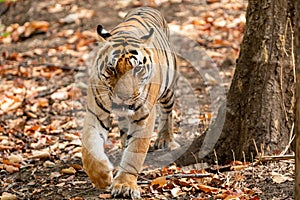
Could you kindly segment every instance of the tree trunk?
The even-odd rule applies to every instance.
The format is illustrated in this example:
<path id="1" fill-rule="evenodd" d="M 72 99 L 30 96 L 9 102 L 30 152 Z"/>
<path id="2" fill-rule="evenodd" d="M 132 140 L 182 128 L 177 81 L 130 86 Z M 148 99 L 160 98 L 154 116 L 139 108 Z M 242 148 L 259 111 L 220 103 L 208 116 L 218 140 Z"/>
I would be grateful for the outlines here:
<path id="1" fill-rule="evenodd" d="M 215 148 L 219 162 L 223 162 L 227 160 L 233 160 L 233 151 L 236 159 L 242 160 L 244 153 L 249 162 L 251 159 L 251 155 L 255 156 L 257 152 L 254 145 L 254 140 L 258 148 L 259 152 L 265 154 L 277 154 L 282 152 L 289 144 L 293 127 L 295 98 L 294 90 L 295 80 L 294 56 L 292 48 L 293 46 L 293 34 L 295 6 L 292 0 L 283 1 L 279 0 L 250 0 L 248 6 L 246 16 L 246 26 L 245 33 L 241 47 L 240 54 L 236 65 L 236 69 L 227 98 L 227 107 L 221 108 L 215 123 L 211 127 L 206 134 L 194 141 L 189 150 L 175 162 L 182 165 L 191 164 L 194 160 L 195 154 L 200 153 L 199 158 L 213 158 L 213 144 L 209 144 L 209 140 L 205 140 L 206 135 L 219 135 L 215 133 L 222 130 L 220 137 L 214 148 Z M 221 129 L 217 123 L 219 117 L 226 113 L 226 117 L 223 129 Z M 199 148 L 205 149 L 203 145 L 207 147 L 205 152 Z M 205 159 L 205 161 L 212 161 L 212 159 Z"/>
<path id="2" fill-rule="evenodd" d="M 295 127 L 296 145 L 296 156 L 295 181 L 295 200 L 300 200 L 300 0 L 296 0 L 296 5 L 295 7 L 297 11 L 296 16 L 297 21 L 296 19 L 297 24 L 296 25 L 296 32 L 295 30 L 296 35 L 295 40 L 295 52 L 294 50 L 296 57 L 296 81 L 297 79 L 296 88 L 296 112 Z"/>

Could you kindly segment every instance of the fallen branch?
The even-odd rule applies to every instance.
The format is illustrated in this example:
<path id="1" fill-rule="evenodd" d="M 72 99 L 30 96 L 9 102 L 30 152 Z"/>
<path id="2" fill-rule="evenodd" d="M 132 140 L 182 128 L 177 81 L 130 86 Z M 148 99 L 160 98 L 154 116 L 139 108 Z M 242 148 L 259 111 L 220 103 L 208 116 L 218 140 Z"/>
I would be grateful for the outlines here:
<path id="1" fill-rule="evenodd" d="M 295 156 L 293 155 L 277 155 L 273 156 L 261 156 L 256 158 L 257 160 L 261 162 L 270 161 L 286 160 L 295 159 Z"/>
<path id="2" fill-rule="evenodd" d="M 206 174 L 175 174 L 166 176 L 164 177 L 168 180 L 174 179 L 175 177 L 175 179 L 184 178 L 199 178 L 212 177 L 212 174 L 208 173 Z M 151 184 L 152 181 L 148 180 L 143 180 L 145 181 L 137 181 L 137 184 L 141 185 L 146 184 Z"/>
<path id="3" fill-rule="evenodd" d="M 167 179 L 178 178 L 199 178 L 210 177 L 213 175 L 209 173 L 207 174 L 178 174 L 170 175 L 166 176 Z"/>

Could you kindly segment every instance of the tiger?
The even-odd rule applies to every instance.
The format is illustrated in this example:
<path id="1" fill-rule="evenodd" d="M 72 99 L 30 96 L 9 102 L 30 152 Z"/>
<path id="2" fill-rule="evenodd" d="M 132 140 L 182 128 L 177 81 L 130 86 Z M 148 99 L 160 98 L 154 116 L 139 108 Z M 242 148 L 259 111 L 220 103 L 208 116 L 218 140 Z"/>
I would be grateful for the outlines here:
<path id="1" fill-rule="evenodd" d="M 84 169 L 95 186 L 101 189 L 111 186 L 112 196 L 120 196 L 140 199 L 140 192 L 137 185 L 137 178 L 142 169 L 154 128 L 156 115 L 156 104 L 160 105 L 160 123 L 158 127 L 158 135 L 155 144 L 156 148 L 166 148 L 173 149 L 178 147 L 173 135 L 172 111 L 174 106 L 174 86 L 178 77 L 177 72 L 177 57 L 169 41 L 169 31 L 167 23 L 158 10 L 147 7 L 139 7 L 128 12 L 123 21 L 109 32 L 100 25 L 96 26 L 99 43 L 100 43 L 92 63 L 87 92 L 87 105 L 82 137 L 82 161 Z M 112 127 L 111 114 L 117 115 L 123 149 L 122 156 L 115 178 L 112 173 L 114 168 L 104 150 L 104 146 L 108 139 L 108 134 Z"/>

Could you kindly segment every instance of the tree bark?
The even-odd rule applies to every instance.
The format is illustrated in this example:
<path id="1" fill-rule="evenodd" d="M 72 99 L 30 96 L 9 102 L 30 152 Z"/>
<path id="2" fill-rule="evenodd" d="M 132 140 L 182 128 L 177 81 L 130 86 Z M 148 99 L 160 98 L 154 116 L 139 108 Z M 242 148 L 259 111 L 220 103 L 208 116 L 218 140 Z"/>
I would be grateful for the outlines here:
<path id="1" fill-rule="evenodd" d="M 296 157 L 295 178 L 295 200 L 300 200 L 300 0 L 296 0 L 296 5 L 295 7 L 297 11 L 296 16 L 296 23 L 297 21 L 296 27 L 295 34 L 296 32 L 295 43 L 295 48 L 296 68 L 296 81 L 297 79 L 296 88 L 296 102 L 295 131 L 294 131 L 296 138 L 295 142 L 296 144 L 296 154 L 295 159 Z"/>
<path id="2" fill-rule="evenodd" d="M 175 162 L 181 165 L 186 165 L 195 162 L 194 156 L 199 154 L 199 158 L 207 162 L 214 161 L 213 144 L 209 144 L 209 140 L 205 140 L 206 135 L 218 135 L 217 132 L 222 130 L 220 137 L 214 148 L 215 148 L 219 163 L 229 160 L 233 160 L 233 151 L 236 159 L 243 160 L 243 153 L 249 162 L 251 157 L 257 154 L 253 141 L 255 141 L 259 152 L 268 155 L 281 153 L 289 144 L 293 127 L 294 119 L 295 93 L 294 95 L 295 77 L 293 46 L 293 31 L 295 20 L 295 8 L 292 0 L 283 1 L 275 0 L 270 1 L 266 0 L 250 0 L 247 9 L 245 34 L 241 46 L 239 57 L 236 65 L 236 69 L 227 98 L 226 106 L 221 108 L 215 122 L 205 134 L 199 138 L 195 140 L 186 153 Z M 226 114 L 225 122 L 222 129 L 218 124 L 218 118 Z"/>

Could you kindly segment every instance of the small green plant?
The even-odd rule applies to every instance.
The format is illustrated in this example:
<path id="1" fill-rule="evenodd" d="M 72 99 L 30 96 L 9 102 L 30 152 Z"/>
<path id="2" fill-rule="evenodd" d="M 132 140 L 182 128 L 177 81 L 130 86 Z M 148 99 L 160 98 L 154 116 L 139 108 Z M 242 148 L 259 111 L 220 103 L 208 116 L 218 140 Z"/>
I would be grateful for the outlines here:
<path id="1" fill-rule="evenodd" d="M 7 2 L 16 2 L 18 0 L 0 0 L 0 3 Z"/>
<path id="2" fill-rule="evenodd" d="M 8 32 L 3 32 L 1 33 L 0 31 L 0 37 L 6 37 L 10 35 L 12 33 Z"/>

